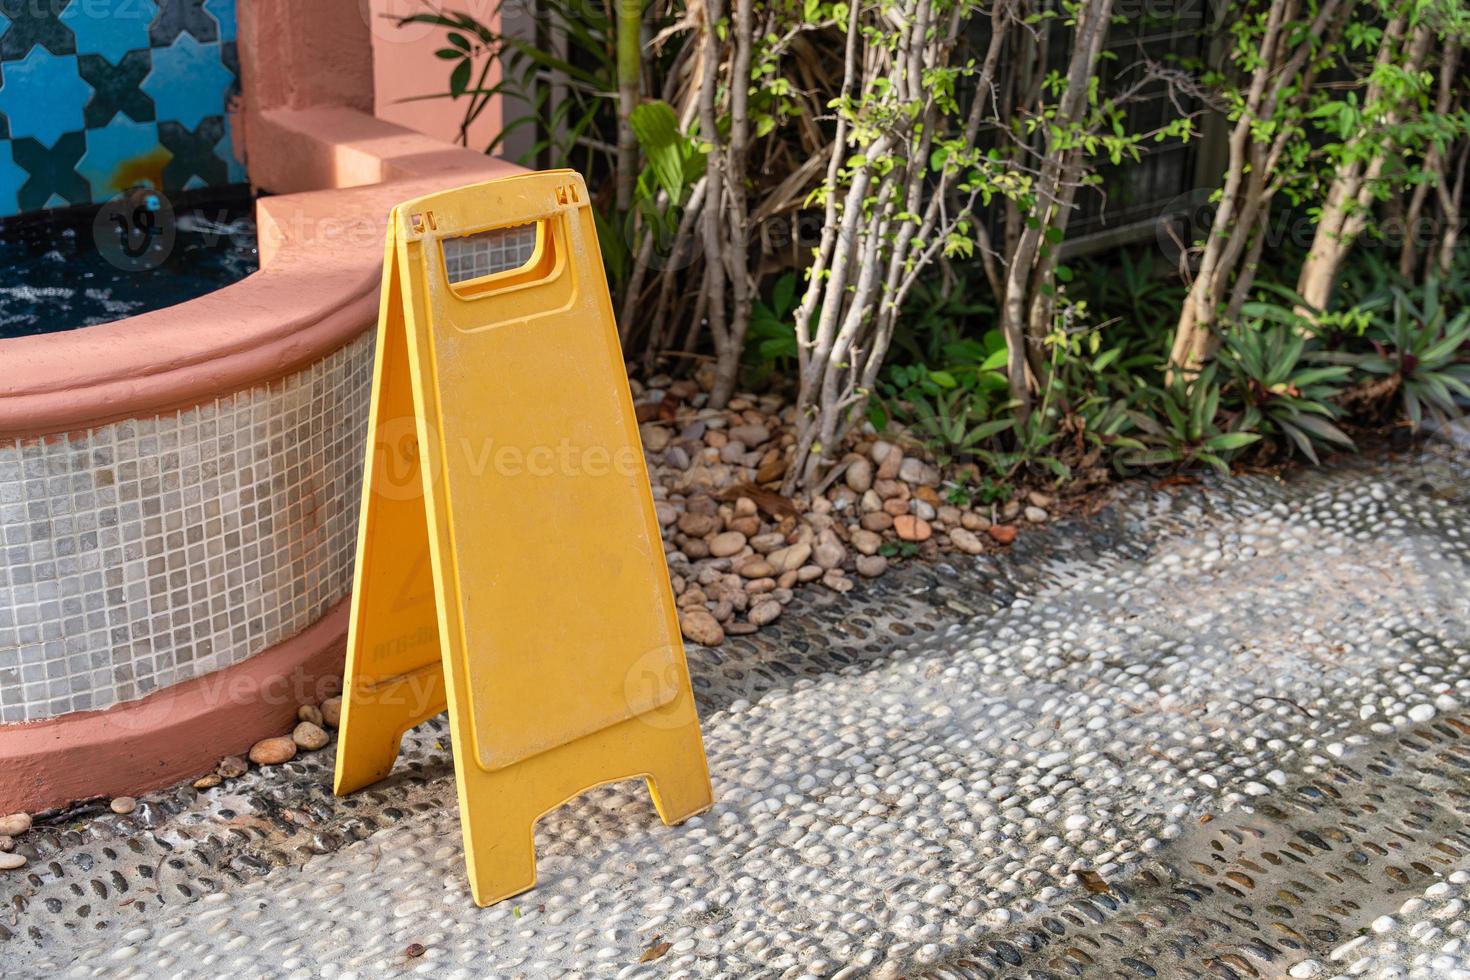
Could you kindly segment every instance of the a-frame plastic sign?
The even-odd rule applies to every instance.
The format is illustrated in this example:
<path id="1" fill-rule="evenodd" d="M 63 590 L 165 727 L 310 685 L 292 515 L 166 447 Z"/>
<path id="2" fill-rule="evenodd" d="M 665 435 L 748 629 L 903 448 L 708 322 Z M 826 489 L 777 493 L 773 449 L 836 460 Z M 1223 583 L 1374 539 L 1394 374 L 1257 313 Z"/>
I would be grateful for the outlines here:
<path id="1" fill-rule="evenodd" d="M 712 795 L 675 609 L 585 184 L 574 171 L 516 175 L 411 201 L 395 208 L 389 221 L 334 792 L 345 794 L 388 776 L 405 730 L 448 708 L 467 867 L 474 900 L 482 907 L 525 890 L 536 883 L 533 824 L 542 815 L 592 786 L 644 776 L 662 821 L 673 825 L 711 806 Z"/>

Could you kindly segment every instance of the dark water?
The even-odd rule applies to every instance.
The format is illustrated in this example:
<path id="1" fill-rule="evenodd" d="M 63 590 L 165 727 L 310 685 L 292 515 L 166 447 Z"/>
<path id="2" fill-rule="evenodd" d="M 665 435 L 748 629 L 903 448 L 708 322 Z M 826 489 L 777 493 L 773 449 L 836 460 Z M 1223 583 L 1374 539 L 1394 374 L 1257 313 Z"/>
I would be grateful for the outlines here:
<path id="1" fill-rule="evenodd" d="M 114 209 L 121 218 L 92 209 L 57 212 L 45 221 L 12 221 L 0 228 L 0 339 L 92 326 L 182 303 L 242 279 L 259 268 L 252 200 L 245 187 L 212 192 L 209 197 L 170 206 L 153 195 Z M 126 233 L 117 221 L 135 223 Z"/>

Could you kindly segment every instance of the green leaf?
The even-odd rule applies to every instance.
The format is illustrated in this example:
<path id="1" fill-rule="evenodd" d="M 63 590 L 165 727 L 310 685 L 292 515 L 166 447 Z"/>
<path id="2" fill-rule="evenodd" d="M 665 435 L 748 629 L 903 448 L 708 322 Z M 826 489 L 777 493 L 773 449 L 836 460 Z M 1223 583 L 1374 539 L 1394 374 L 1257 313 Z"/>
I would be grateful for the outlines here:
<path id="1" fill-rule="evenodd" d="M 630 125 L 660 185 L 674 203 L 679 201 L 685 185 L 687 142 L 679 131 L 677 118 L 669 105 L 661 101 L 651 101 L 635 107 L 629 117 Z"/>
<path id="2" fill-rule="evenodd" d="M 1005 369 L 1008 363 L 1009 353 L 1006 349 L 1002 348 L 993 352 L 980 363 L 979 370 L 983 372 L 993 372 Z"/>
<path id="3" fill-rule="evenodd" d="M 1237 450 L 1260 440 L 1262 436 L 1258 433 L 1238 432 L 1228 432 L 1207 439 L 1201 444 L 1206 448 L 1218 451 L 1230 451 Z"/>
<path id="4" fill-rule="evenodd" d="M 460 98 L 469 86 L 471 80 L 472 62 L 467 58 L 457 64 L 450 75 L 450 93 L 452 98 Z"/>

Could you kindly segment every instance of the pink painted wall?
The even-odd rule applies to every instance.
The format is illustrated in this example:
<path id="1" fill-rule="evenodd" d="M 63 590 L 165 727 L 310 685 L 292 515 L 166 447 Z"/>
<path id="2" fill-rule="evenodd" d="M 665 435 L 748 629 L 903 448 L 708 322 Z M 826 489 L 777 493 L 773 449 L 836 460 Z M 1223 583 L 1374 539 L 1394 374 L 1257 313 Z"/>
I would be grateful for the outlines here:
<path id="1" fill-rule="evenodd" d="M 444 31 L 436 26 L 415 24 L 399 27 L 396 22 L 400 17 L 430 9 L 425 0 L 362 0 L 364 7 L 371 7 L 370 27 L 374 59 L 375 112 L 378 118 L 451 142 L 456 141 L 468 100 L 439 99 L 403 103 L 406 97 L 447 91 L 451 62 L 435 58 L 434 51 L 446 45 Z M 470 133 L 469 148 L 482 152 L 502 125 L 498 99 L 479 118 Z M 450 0 L 442 5 L 446 9 L 467 13 L 492 26 L 498 23 L 498 0 Z M 498 80 L 498 72 L 492 72 L 489 85 Z"/>

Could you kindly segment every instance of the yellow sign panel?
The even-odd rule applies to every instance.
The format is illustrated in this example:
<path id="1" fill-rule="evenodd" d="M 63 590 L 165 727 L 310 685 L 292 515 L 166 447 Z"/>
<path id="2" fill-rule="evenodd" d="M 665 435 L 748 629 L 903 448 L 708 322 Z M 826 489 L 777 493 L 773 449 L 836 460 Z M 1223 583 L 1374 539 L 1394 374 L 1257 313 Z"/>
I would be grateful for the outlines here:
<path id="1" fill-rule="evenodd" d="M 593 786 L 632 777 L 646 778 L 660 817 L 672 825 L 711 806 L 711 789 L 659 533 L 585 185 L 571 170 L 512 176 L 398 205 L 389 221 L 335 789 L 345 794 L 387 776 L 405 730 L 448 708 L 469 878 L 476 903 L 486 906 L 534 885 L 533 824 L 540 816 Z"/>

